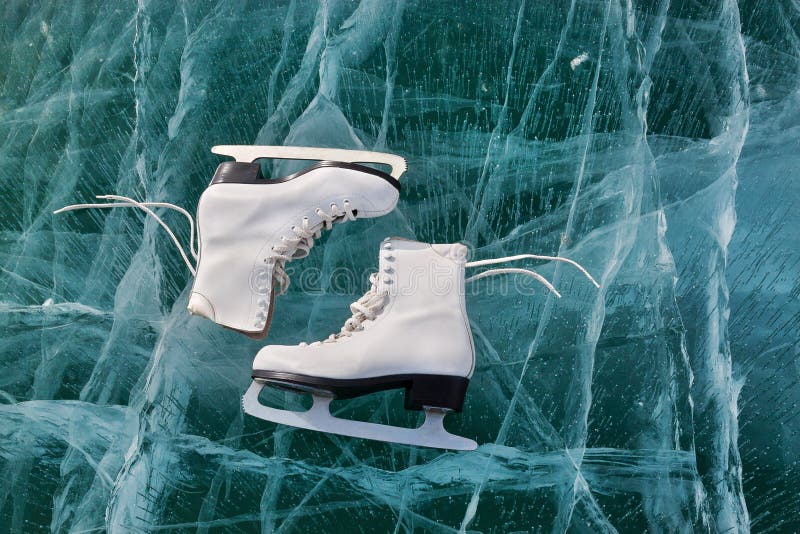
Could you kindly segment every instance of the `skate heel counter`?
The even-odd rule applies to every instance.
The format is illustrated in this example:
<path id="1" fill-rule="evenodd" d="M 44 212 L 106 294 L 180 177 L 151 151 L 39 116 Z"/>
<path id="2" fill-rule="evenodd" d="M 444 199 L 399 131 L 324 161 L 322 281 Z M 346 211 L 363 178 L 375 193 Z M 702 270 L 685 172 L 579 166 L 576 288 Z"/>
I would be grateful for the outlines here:
<path id="1" fill-rule="evenodd" d="M 215 238 L 204 241 L 201 247 L 201 257 L 187 308 L 194 315 L 204 317 L 221 326 L 258 339 L 265 337 L 271 317 L 273 292 L 272 264 L 264 262 L 252 263 L 248 257 L 252 257 L 253 248 L 244 240 Z"/>
<path id="2" fill-rule="evenodd" d="M 227 162 L 219 166 L 213 182 L 201 195 L 197 209 L 197 224 L 199 236 L 199 261 L 188 308 L 192 314 L 204 317 L 223 327 L 260 339 L 266 334 L 270 309 L 272 273 L 271 266 L 255 260 L 264 244 L 264 232 L 257 222 L 268 210 L 261 197 L 255 202 L 251 185 L 247 185 L 247 174 L 255 176 L 261 173 L 259 167 L 237 162 Z M 258 292 L 262 286 L 266 287 L 262 294 Z"/>
<path id="3" fill-rule="evenodd" d="M 451 244 L 432 244 L 430 248 L 446 261 L 450 262 L 454 271 L 455 289 L 452 296 L 454 300 L 451 307 L 458 310 L 458 318 L 454 323 L 451 340 L 464 364 L 468 366 L 465 375 L 470 379 L 475 369 L 475 348 L 469 319 L 466 308 L 465 266 L 469 251 L 468 247 L 460 242 Z"/>
<path id="4" fill-rule="evenodd" d="M 461 413 L 469 382 L 468 378 L 457 376 L 435 375 L 414 375 L 406 391 L 405 400 L 405 408 L 411 410 L 421 410 L 427 407 L 444 409 Z"/>
<path id="5" fill-rule="evenodd" d="M 190 314 L 206 318 L 212 321 L 216 322 L 215 314 L 213 306 L 207 298 L 201 294 L 196 292 L 192 292 L 188 303 L 187 308 Z"/>
<path id="6" fill-rule="evenodd" d="M 204 317 L 221 326 L 241 333 L 255 339 L 261 339 L 266 336 L 270 325 L 274 306 L 274 292 L 271 265 L 258 265 L 254 268 L 243 261 L 230 261 L 228 256 L 222 255 L 218 259 L 208 254 L 201 262 L 187 308 L 192 315 Z"/>

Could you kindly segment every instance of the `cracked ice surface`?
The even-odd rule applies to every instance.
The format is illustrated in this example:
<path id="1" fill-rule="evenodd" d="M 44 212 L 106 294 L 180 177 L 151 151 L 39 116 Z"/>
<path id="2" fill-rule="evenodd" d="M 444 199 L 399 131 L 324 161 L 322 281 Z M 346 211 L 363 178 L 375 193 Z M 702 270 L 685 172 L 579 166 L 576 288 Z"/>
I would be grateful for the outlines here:
<path id="1" fill-rule="evenodd" d="M 142 2 L 135 3 L 6 3 L 0 11 L 0 372 L 0 531 L 116 532 L 179 531 L 505 532 L 522 531 L 795 531 L 800 529 L 799 323 L 800 221 L 800 8 L 790 0 L 632 0 L 471 2 L 458 4 L 375 0 L 312 2 Z M 279 300 L 269 342 L 290 343 L 321 338 L 338 329 L 358 291 L 335 291 L 329 277 L 342 266 L 362 273 L 375 267 L 377 243 L 388 234 L 435 242 L 469 241 L 477 258 L 528 252 L 560 253 L 582 262 L 603 284 L 599 292 L 566 268 L 540 266 L 565 297 L 501 295 L 496 280 L 477 282 L 468 299 L 478 360 L 463 414 L 448 417 L 449 429 L 484 444 L 475 452 L 454 453 L 374 443 L 279 427 L 241 415 L 239 403 L 258 344 L 185 313 L 189 275 L 157 223 L 129 210 L 50 215 L 53 209 L 106 192 L 193 207 L 220 159 L 208 152 L 213 144 L 330 145 L 398 152 L 410 161 L 398 209 L 389 216 L 340 225 L 293 270 L 319 268 L 316 294 L 293 289 Z M 398 392 L 333 403 L 342 415 L 394 424 L 414 424 Z M 275 391 L 273 401 L 295 401 Z"/>

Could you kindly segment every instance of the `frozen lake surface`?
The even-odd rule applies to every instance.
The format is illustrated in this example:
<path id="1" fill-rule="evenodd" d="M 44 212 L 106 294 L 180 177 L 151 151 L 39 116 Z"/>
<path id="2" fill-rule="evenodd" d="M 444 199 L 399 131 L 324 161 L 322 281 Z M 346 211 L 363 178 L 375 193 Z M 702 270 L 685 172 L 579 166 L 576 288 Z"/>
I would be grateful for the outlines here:
<path id="1" fill-rule="evenodd" d="M 800 531 L 800 208 L 800 4 L 791 0 L 576 0 L 247 2 L 240 1 L 34 2 L 11 0 L 0 8 L 0 432 L 0 532 L 307 532 L 690 532 Z M 482 444 L 475 452 L 459 453 L 369 442 L 277 426 L 241 414 L 240 397 L 247 387 L 258 343 L 185 312 L 192 278 L 159 225 L 136 210 L 86 211 L 53 216 L 54 209 L 109 193 L 179 204 L 192 211 L 221 158 L 208 151 L 215 144 L 311 145 L 395 152 L 409 160 L 398 208 L 388 216 L 338 225 L 302 260 L 291 264 L 294 281 L 313 271 L 278 299 L 269 343 L 313 342 L 339 330 L 376 263 L 379 240 L 392 235 L 439 243 L 466 242 L 476 259 L 524 253 L 561 254 L 580 262 L 602 283 L 598 291 L 573 270 L 546 263 L 533 264 L 563 292 L 560 300 L 540 288 L 520 294 L 501 276 L 473 283 L 467 298 L 478 358 L 463 414 L 448 416 L 448 429 Z M 416 424 L 397 391 L 332 404 L 340 416 L 400 425 Z M 189 231 L 179 216 L 165 215 L 186 241 Z M 274 176 L 299 167 L 285 163 L 265 166 Z M 359 273 L 352 284 L 333 283 L 341 271 Z M 274 391 L 275 403 L 300 403 L 295 395 Z"/>

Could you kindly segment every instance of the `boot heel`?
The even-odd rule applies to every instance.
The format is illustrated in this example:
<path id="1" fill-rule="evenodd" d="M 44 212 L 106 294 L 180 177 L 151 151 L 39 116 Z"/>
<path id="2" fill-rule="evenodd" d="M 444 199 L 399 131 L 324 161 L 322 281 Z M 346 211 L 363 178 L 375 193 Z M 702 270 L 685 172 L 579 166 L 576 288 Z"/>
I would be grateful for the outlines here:
<path id="1" fill-rule="evenodd" d="M 458 412 L 462 410 L 464 399 L 469 382 L 468 378 L 463 377 L 439 375 L 412 375 L 411 384 L 406 388 L 405 407 L 410 410 L 420 410 L 426 407 L 440 408 Z"/>

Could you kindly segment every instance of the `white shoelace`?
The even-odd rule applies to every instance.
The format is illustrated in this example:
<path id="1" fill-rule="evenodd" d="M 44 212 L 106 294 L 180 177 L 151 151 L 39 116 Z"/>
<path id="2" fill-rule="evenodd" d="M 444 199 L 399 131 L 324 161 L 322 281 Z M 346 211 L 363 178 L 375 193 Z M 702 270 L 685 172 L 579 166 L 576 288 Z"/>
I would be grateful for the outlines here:
<path id="1" fill-rule="evenodd" d="M 347 220 L 355 220 L 357 216 L 348 200 L 344 200 L 342 209 L 335 203 L 330 203 L 330 212 L 326 212 L 320 208 L 316 208 L 315 213 L 322 219 L 319 223 L 311 225 L 308 217 L 304 217 L 300 226 L 292 226 L 291 231 L 296 235 L 288 237 L 284 236 L 280 237 L 281 242 L 272 248 L 276 262 L 272 275 L 277 279 L 280 286 L 279 294 L 283 294 L 289 287 L 290 279 L 285 270 L 285 262 L 306 257 L 314 244 L 314 240 L 319 238 L 323 230 L 330 230 L 336 222 Z"/>
<path id="2" fill-rule="evenodd" d="M 548 256 L 529 254 L 522 254 L 513 256 L 492 259 L 472 261 L 465 264 L 466 267 L 476 267 L 526 259 L 545 260 L 563 262 L 571 265 L 576 268 L 598 288 L 600 287 L 597 281 L 578 263 L 568 258 L 557 256 Z M 556 289 L 548 280 L 533 270 L 516 268 L 498 268 L 488 270 L 472 276 L 466 279 L 465 282 L 471 282 L 483 278 L 500 274 L 521 274 L 532 277 L 544 285 L 560 299 L 561 295 Z"/>
<path id="3" fill-rule="evenodd" d="M 331 335 L 323 341 L 316 341 L 311 345 L 318 345 L 322 343 L 334 342 L 344 337 L 350 337 L 354 333 L 364 329 L 363 322 L 374 320 L 383 310 L 387 301 L 388 295 L 388 291 L 378 291 L 378 273 L 372 273 L 370 276 L 371 288 L 357 301 L 350 304 L 350 309 L 352 313 L 352 317 L 346 320 L 340 332 Z M 307 346 L 308 344 L 304 342 L 299 346 Z"/>
<path id="4" fill-rule="evenodd" d="M 289 288 L 290 279 L 285 270 L 285 262 L 307 256 L 316 239 L 320 237 L 322 231 L 331 229 L 334 223 L 344 220 L 355 220 L 357 217 L 348 200 L 344 200 L 342 210 L 334 203 L 330 203 L 330 213 L 318 208 L 314 212 L 322 219 L 319 223 L 311 225 L 308 217 L 304 217 L 300 226 L 290 228 L 295 235 L 289 237 L 281 236 L 281 242 L 273 247 L 276 263 L 273 273 L 279 284 L 281 295 Z M 151 208 L 166 208 L 179 212 L 185 216 L 190 225 L 189 252 L 196 263 L 200 254 L 196 244 L 199 240 L 199 231 L 191 214 L 183 208 L 173 204 L 162 202 L 140 202 L 128 197 L 117 195 L 99 195 L 95 197 L 104 200 L 114 200 L 118 202 L 77 204 L 64 207 L 53 212 L 54 214 L 83 209 L 129 207 L 138 208 L 154 218 L 167 233 L 178 250 L 182 258 L 192 275 L 196 277 L 196 265 L 191 262 L 184 248 L 172 230 Z"/>
<path id="5" fill-rule="evenodd" d="M 388 299 L 388 291 L 378 291 L 378 273 L 372 273 L 370 277 L 371 287 L 359 300 L 349 305 L 353 316 L 346 320 L 340 332 L 331 335 L 324 340 L 312 343 L 312 345 L 334 342 L 345 337 L 350 337 L 356 332 L 364 330 L 363 322 L 373 320 L 383 311 Z M 600 287 L 596 280 L 579 264 L 573 260 L 558 256 L 547 256 L 528 254 L 519 255 L 485 260 L 480 260 L 466 263 L 464 267 L 475 267 L 525 259 L 548 260 L 567 263 L 577 268 L 596 288 Z M 488 270 L 464 279 L 466 283 L 487 277 L 502 274 L 521 274 L 534 278 L 545 286 L 560 299 L 561 295 L 551 283 L 541 275 L 533 270 L 518 268 L 499 268 Z M 299 346 L 307 346 L 308 344 L 304 342 Z"/>
<path id="6" fill-rule="evenodd" d="M 125 196 L 113 195 L 97 195 L 96 199 L 115 200 L 120 202 L 69 205 L 53 212 L 54 214 L 83 209 L 129 207 L 136 207 L 154 218 L 165 230 L 180 253 L 182 258 L 193 276 L 196 276 L 196 266 L 192 264 L 184 248 L 170 227 L 154 212 L 149 208 L 158 207 L 171 209 L 184 215 L 188 220 L 190 227 L 190 236 L 189 251 L 196 263 L 199 252 L 196 247 L 195 234 L 196 230 L 194 220 L 190 213 L 184 209 L 173 204 L 162 202 L 140 202 Z"/>

